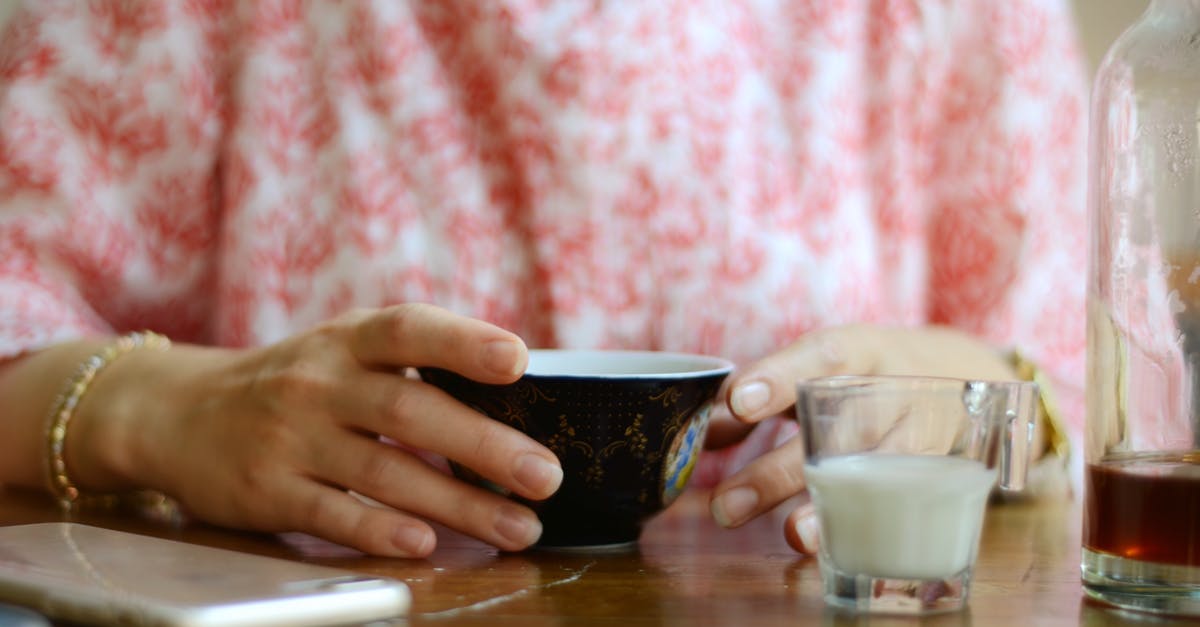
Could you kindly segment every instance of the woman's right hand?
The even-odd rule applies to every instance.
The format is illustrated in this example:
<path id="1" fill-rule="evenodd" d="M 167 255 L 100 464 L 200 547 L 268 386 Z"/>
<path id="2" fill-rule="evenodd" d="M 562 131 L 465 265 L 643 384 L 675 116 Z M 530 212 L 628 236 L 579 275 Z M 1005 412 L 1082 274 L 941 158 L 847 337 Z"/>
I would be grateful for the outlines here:
<path id="1" fill-rule="evenodd" d="M 380 556 L 425 556 L 437 542 L 430 522 L 437 522 L 509 551 L 525 548 L 538 539 L 542 528 L 533 511 L 511 500 L 463 482 L 421 460 L 412 450 L 432 452 L 464 465 L 517 495 L 536 500 L 551 496 L 562 480 L 561 466 L 552 452 L 518 431 L 475 412 L 438 389 L 404 374 L 412 366 L 437 366 L 483 382 L 506 383 L 518 379 L 528 360 L 527 348 L 517 336 L 492 325 L 427 305 L 401 305 L 379 310 L 356 311 L 268 347 L 241 351 L 183 346 L 158 354 L 143 350 L 114 365 L 110 381 L 97 380 L 76 418 L 95 417 L 94 428 L 102 428 L 104 414 L 128 416 L 124 423 L 114 420 L 100 442 L 125 442 L 127 455 L 109 456 L 110 464 L 131 482 L 163 491 L 178 499 L 191 516 L 221 525 L 267 531 L 303 531 Z M 86 450 L 74 441 L 85 426 L 68 435 L 68 465 L 87 465 Z M 148 393 L 134 407 L 117 385 L 134 385 Z M 349 492 L 365 496 L 387 507 L 362 500 Z"/>

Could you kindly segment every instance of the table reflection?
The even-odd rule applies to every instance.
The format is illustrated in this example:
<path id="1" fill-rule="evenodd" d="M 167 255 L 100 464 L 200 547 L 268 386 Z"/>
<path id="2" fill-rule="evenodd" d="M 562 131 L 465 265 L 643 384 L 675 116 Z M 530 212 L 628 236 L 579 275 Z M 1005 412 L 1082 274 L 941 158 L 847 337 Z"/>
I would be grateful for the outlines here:
<path id="1" fill-rule="evenodd" d="M 797 554 L 783 540 L 782 524 L 791 504 L 735 530 L 719 529 L 707 515 L 707 494 L 692 491 L 648 525 L 637 550 L 618 553 L 580 553 L 538 550 L 509 555 L 442 528 L 438 549 L 426 560 L 376 558 L 302 534 L 252 534 L 193 524 L 172 525 L 113 512 L 88 512 L 75 518 L 79 522 L 398 578 L 411 586 L 414 599 L 409 625 L 576 625 L 635 626 L 820 624 L 825 625 L 1101 625 L 1184 624 L 1179 620 L 1125 614 L 1083 601 L 1079 577 L 1079 504 L 1056 500 L 1000 504 L 989 506 L 971 598 L 967 611 L 919 619 L 857 616 L 829 610 L 823 605 L 817 560 Z M 62 519 L 49 499 L 24 493 L 0 492 L 0 524 L 17 524 Z"/>

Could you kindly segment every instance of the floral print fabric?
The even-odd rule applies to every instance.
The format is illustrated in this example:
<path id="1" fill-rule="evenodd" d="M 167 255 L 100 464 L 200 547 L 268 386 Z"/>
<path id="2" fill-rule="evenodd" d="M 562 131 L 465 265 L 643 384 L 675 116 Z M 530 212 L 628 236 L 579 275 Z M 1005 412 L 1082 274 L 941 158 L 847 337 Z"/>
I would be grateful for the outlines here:
<path id="1" fill-rule="evenodd" d="M 1066 3 L 1040 0 L 680 0 L 635 3 L 615 0 L 111 1 L 38 0 L 15 15 L 0 48 L 0 359 L 87 334 L 150 328 L 185 342 L 240 346 L 270 343 L 352 307 L 426 300 L 510 328 L 533 346 L 640 348 L 717 353 L 743 363 L 767 355 L 811 330 L 851 322 L 955 325 L 1003 347 L 1018 346 L 1062 381 L 1061 396 L 1078 422 L 1084 351 L 1084 138 L 1086 89 Z M 718 473 L 790 435 L 789 424 L 761 429 L 741 451 L 710 461 Z"/>

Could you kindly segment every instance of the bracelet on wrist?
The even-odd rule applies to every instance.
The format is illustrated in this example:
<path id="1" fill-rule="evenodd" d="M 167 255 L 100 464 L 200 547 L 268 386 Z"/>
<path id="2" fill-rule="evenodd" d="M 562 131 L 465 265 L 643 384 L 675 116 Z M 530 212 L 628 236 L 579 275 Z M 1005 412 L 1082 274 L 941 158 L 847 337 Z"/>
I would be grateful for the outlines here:
<path id="1" fill-rule="evenodd" d="M 147 330 L 123 335 L 83 361 L 67 380 L 48 413 L 45 435 L 45 465 L 49 490 L 64 511 L 70 512 L 81 499 L 80 490 L 68 470 L 65 458 L 65 445 L 67 433 L 76 409 L 97 376 L 108 366 L 126 354 L 139 349 L 167 350 L 170 346 L 170 339 Z M 103 498 L 112 498 L 111 494 Z"/>

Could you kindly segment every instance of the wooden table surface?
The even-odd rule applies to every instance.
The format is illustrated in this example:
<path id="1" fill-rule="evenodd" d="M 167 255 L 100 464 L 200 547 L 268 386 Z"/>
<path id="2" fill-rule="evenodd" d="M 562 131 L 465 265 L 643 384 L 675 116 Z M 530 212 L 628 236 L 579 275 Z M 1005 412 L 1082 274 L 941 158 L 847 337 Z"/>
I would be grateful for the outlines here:
<path id="1" fill-rule="evenodd" d="M 736 530 L 720 530 L 707 516 L 707 495 L 692 491 L 647 526 L 637 551 L 620 554 L 576 554 L 533 551 L 519 554 L 502 554 L 470 539 L 444 532 L 436 552 L 426 560 L 374 559 L 306 536 L 246 534 L 194 524 L 176 527 L 134 516 L 97 513 L 77 516 L 76 521 L 146 534 L 396 577 L 410 585 L 414 600 L 408 624 L 417 625 L 808 625 L 999 625 L 1024 627 L 1047 625 L 1193 624 L 1112 610 L 1084 600 L 1079 581 L 1079 505 L 1068 501 L 996 504 L 989 509 L 968 610 L 925 619 L 891 618 L 856 619 L 824 608 L 816 559 L 797 556 L 782 540 L 783 509 Z M 49 501 L 36 495 L 0 491 L 0 525 L 62 520 Z"/>

